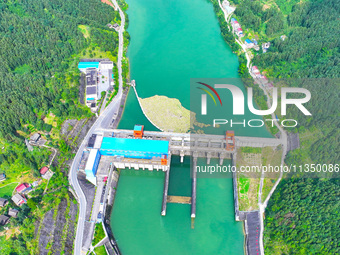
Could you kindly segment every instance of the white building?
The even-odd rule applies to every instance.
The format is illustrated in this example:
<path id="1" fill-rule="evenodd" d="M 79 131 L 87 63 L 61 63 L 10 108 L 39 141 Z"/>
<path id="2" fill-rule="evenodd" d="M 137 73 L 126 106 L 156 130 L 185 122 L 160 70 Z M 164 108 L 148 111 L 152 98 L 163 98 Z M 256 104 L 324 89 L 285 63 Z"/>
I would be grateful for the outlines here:
<path id="1" fill-rule="evenodd" d="M 113 62 L 111 61 L 101 61 L 99 65 L 99 67 L 101 70 L 106 69 L 113 69 Z"/>

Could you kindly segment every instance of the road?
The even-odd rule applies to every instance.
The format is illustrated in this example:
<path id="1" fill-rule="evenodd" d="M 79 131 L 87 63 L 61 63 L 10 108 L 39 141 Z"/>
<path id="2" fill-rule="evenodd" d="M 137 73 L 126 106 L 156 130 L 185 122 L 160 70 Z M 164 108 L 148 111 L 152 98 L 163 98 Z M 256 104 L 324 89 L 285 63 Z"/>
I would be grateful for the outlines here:
<path id="1" fill-rule="evenodd" d="M 125 16 L 123 12 L 120 8 L 116 0 L 112 0 L 113 4 L 119 11 L 121 19 L 121 25 L 118 33 L 119 35 L 119 44 L 117 64 L 118 69 L 119 81 L 119 88 L 118 92 L 116 96 L 108 106 L 97 119 L 88 132 L 80 146 L 75 156 L 69 172 L 69 181 L 74 190 L 76 194 L 79 205 L 79 215 L 76 233 L 74 249 L 74 254 L 77 255 L 85 254 L 82 249 L 83 238 L 85 219 L 86 205 L 87 207 L 85 196 L 82 190 L 78 181 L 77 175 L 78 165 L 81 159 L 82 153 L 85 148 L 87 142 L 89 138 L 97 129 L 109 127 L 113 117 L 114 113 L 118 113 L 122 96 L 123 87 L 122 70 L 122 64 L 124 41 L 123 35 L 124 31 L 125 21 Z"/>

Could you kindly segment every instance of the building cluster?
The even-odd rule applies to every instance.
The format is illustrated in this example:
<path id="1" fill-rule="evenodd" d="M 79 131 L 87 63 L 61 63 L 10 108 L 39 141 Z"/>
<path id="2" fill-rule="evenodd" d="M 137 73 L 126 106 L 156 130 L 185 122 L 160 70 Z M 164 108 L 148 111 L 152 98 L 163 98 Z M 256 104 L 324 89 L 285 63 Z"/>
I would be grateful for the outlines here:
<path id="1" fill-rule="evenodd" d="M 36 181 L 32 183 L 32 185 L 28 183 L 22 183 L 17 186 L 14 191 L 15 194 L 11 197 L 11 199 L 15 205 L 19 207 L 28 202 L 26 197 L 28 193 L 32 191 L 34 187 L 38 186 L 40 181 Z M 9 208 L 7 215 L 0 215 L 0 225 L 5 225 L 9 222 L 10 218 L 11 217 L 12 217 L 16 218 L 19 212 L 17 209 Z M 43 178 L 46 177 L 52 176 L 53 172 L 50 171 L 48 167 L 43 167 L 40 172 L 41 173 Z M 0 207 L 4 207 L 8 205 L 9 201 L 8 200 L 4 198 L 0 198 Z M 2 175 L 1 173 L 0 176 Z"/>
<path id="2" fill-rule="evenodd" d="M 257 51 L 260 49 L 258 43 L 255 39 L 251 40 L 247 38 L 245 41 L 245 44 L 248 49 L 253 48 Z"/>
<path id="3" fill-rule="evenodd" d="M 0 225 L 5 225 L 9 223 L 10 217 L 16 218 L 18 215 L 19 211 L 17 209 L 9 208 L 7 215 L 0 215 Z M 4 207 L 7 206 L 8 202 L 8 200 L 3 198 L 0 198 L 0 207 Z"/>
<path id="4" fill-rule="evenodd" d="M 169 141 L 148 139 L 143 137 L 144 133 L 144 127 L 140 125 L 135 125 L 134 130 L 133 137 L 120 137 L 104 136 L 104 134 L 93 134 L 89 139 L 86 150 L 83 153 L 79 168 L 80 171 L 84 171 L 86 175 L 86 179 L 95 185 L 97 185 L 97 176 L 96 178 L 97 170 L 102 156 L 110 156 L 115 157 L 114 164 L 117 168 L 132 168 L 139 169 L 139 168 L 152 170 L 155 169 L 165 170 L 169 167 L 168 163 L 169 151 Z"/>
<path id="5" fill-rule="evenodd" d="M 79 62 L 78 67 L 81 72 L 85 73 L 86 77 L 85 81 L 86 85 L 85 91 L 86 95 L 86 105 L 90 107 L 92 111 L 97 111 L 97 101 L 101 99 L 102 93 L 108 91 L 106 90 L 112 89 L 114 84 L 113 79 L 113 61 L 104 60 L 94 61 L 90 60 L 86 60 Z"/>
<path id="6" fill-rule="evenodd" d="M 27 203 L 27 200 L 25 196 L 26 195 L 30 192 L 32 191 L 32 187 L 30 184 L 26 183 L 22 183 L 15 188 L 16 194 L 12 196 L 12 200 L 17 206 L 21 206 L 22 204 Z"/>
<path id="7" fill-rule="evenodd" d="M 233 31 L 239 38 L 244 37 L 244 34 L 240 24 L 239 23 L 235 18 L 231 18 L 231 23 Z M 248 37 L 245 41 L 245 44 L 248 49 L 252 48 L 256 50 L 257 51 L 259 51 L 260 48 L 256 39 L 250 40 Z M 262 46 L 263 53 L 265 53 L 268 49 L 270 46 L 270 42 L 266 42 L 268 43 L 263 43 Z"/>
<path id="8" fill-rule="evenodd" d="M 234 18 L 231 19 L 231 23 L 233 30 L 233 31 L 238 37 L 242 37 L 244 36 L 243 31 L 240 25 L 236 19 Z"/>
<path id="9" fill-rule="evenodd" d="M 272 88 L 273 86 L 273 84 L 269 82 L 268 78 L 260 72 L 257 66 L 252 66 L 251 69 L 252 74 L 253 74 L 256 79 L 255 81 L 260 85 L 264 87 L 265 88 Z"/>
<path id="10" fill-rule="evenodd" d="M 222 4 L 223 9 L 227 12 L 228 16 L 229 15 L 234 12 L 236 8 L 230 5 L 229 1 L 225 0 L 224 0 Z"/>
<path id="11" fill-rule="evenodd" d="M 263 53 L 266 53 L 270 46 L 271 45 L 270 42 L 266 42 L 268 43 L 263 43 L 262 45 L 262 49 Z"/>

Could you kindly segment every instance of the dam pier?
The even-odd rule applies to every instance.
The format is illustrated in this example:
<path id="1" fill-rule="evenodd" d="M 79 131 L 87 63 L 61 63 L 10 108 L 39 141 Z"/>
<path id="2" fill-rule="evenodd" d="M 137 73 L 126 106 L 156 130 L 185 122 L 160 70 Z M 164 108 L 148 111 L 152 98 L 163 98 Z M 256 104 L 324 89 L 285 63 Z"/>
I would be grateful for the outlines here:
<path id="1" fill-rule="evenodd" d="M 109 129 L 104 129 L 98 130 L 92 138 L 83 154 L 79 169 L 86 173 L 86 178 L 95 185 L 97 185 L 96 174 L 100 159 L 111 157 L 108 159 L 117 169 L 153 170 L 160 170 L 165 172 L 163 195 L 163 199 L 161 209 L 161 215 L 165 217 L 166 213 L 167 203 L 178 203 L 191 204 L 191 218 L 196 218 L 196 202 L 197 176 L 196 167 L 198 158 L 206 158 L 208 165 L 213 157 L 217 159 L 222 166 L 224 159 L 231 159 L 234 166 L 236 165 L 234 154 L 236 153 L 237 147 L 255 147 L 276 146 L 281 143 L 279 139 L 273 138 L 266 138 L 234 136 L 233 131 L 227 131 L 226 136 L 220 135 L 198 134 L 164 132 L 148 131 L 144 131 L 144 126 L 136 125 L 133 130 Z M 186 197 L 168 196 L 170 173 L 171 155 L 179 156 L 181 163 L 187 155 L 192 158 L 192 165 L 191 174 L 192 180 L 191 197 Z"/>
<path id="2" fill-rule="evenodd" d="M 238 147 L 256 147 L 277 146 L 281 144 L 281 139 L 273 138 L 248 137 L 242 136 L 235 136 L 233 131 L 226 131 L 225 135 L 179 133 L 152 131 L 144 131 L 144 126 L 140 125 L 135 125 L 133 130 L 115 129 L 99 129 L 91 136 L 79 162 L 78 171 L 85 173 L 87 180 L 97 187 L 103 186 L 103 179 L 111 181 L 112 169 L 120 169 L 122 172 L 125 169 L 146 170 L 153 171 L 153 170 L 165 172 L 164 179 L 162 202 L 160 215 L 166 216 L 168 203 L 191 204 L 190 216 L 191 220 L 191 228 L 194 228 L 194 224 L 197 213 L 196 209 L 197 193 L 197 180 L 198 158 L 205 158 L 208 166 L 212 159 L 217 159 L 220 166 L 223 166 L 224 159 L 231 159 L 231 166 L 236 170 L 236 153 Z M 168 194 L 169 190 L 171 157 L 175 155 L 178 161 L 183 162 L 185 157 L 190 157 L 191 161 L 191 196 L 173 196 Z M 235 221 L 245 221 L 246 231 L 246 238 L 248 246 L 255 247 L 257 240 L 252 238 L 254 236 L 252 233 L 260 230 L 258 219 L 255 214 L 244 215 L 244 213 L 239 211 L 236 173 L 233 171 L 234 204 L 235 216 Z M 99 208 L 98 217 L 103 214 L 105 206 Z M 102 167 L 110 164 L 110 173 Z M 92 216 L 95 222 L 96 213 Z"/>

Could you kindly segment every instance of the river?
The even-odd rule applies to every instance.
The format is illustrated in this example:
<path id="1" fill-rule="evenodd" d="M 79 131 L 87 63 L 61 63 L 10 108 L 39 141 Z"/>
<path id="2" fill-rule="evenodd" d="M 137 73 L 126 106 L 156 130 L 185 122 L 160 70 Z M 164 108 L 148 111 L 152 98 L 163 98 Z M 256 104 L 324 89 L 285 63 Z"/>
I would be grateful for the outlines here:
<path id="1" fill-rule="evenodd" d="M 143 98 L 158 95 L 164 95 L 171 98 L 178 98 L 185 108 L 190 109 L 190 78 L 210 77 L 217 78 L 238 78 L 238 60 L 221 36 L 218 22 L 211 3 L 206 0 L 191 1 L 187 0 L 128 0 L 129 31 L 131 38 L 128 54 L 131 71 L 131 79 L 135 79 L 139 96 Z M 244 254 L 244 244 L 243 223 L 234 221 L 234 212 L 232 180 L 229 175 L 217 176 L 222 178 L 197 178 L 197 212 L 194 229 L 191 230 L 190 205 L 168 204 L 166 216 L 160 216 L 161 209 L 164 173 L 153 171 L 122 170 L 118 186 L 117 193 L 111 219 L 111 225 L 119 247 L 123 255 L 194 254 Z M 191 191 L 190 168 L 190 159 L 186 158 L 183 164 L 179 163 L 179 157 L 172 157 L 169 191 L 169 195 L 190 196 Z M 143 115 L 134 93 L 129 93 L 124 114 L 118 128 L 132 129 L 134 124 L 143 124 L 146 130 L 157 130 Z M 238 135 L 259 136 L 271 136 L 265 128 L 255 129 L 236 130 Z M 204 164 L 203 159 L 199 159 L 201 164 Z M 218 161 L 212 160 L 213 165 Z"/>

